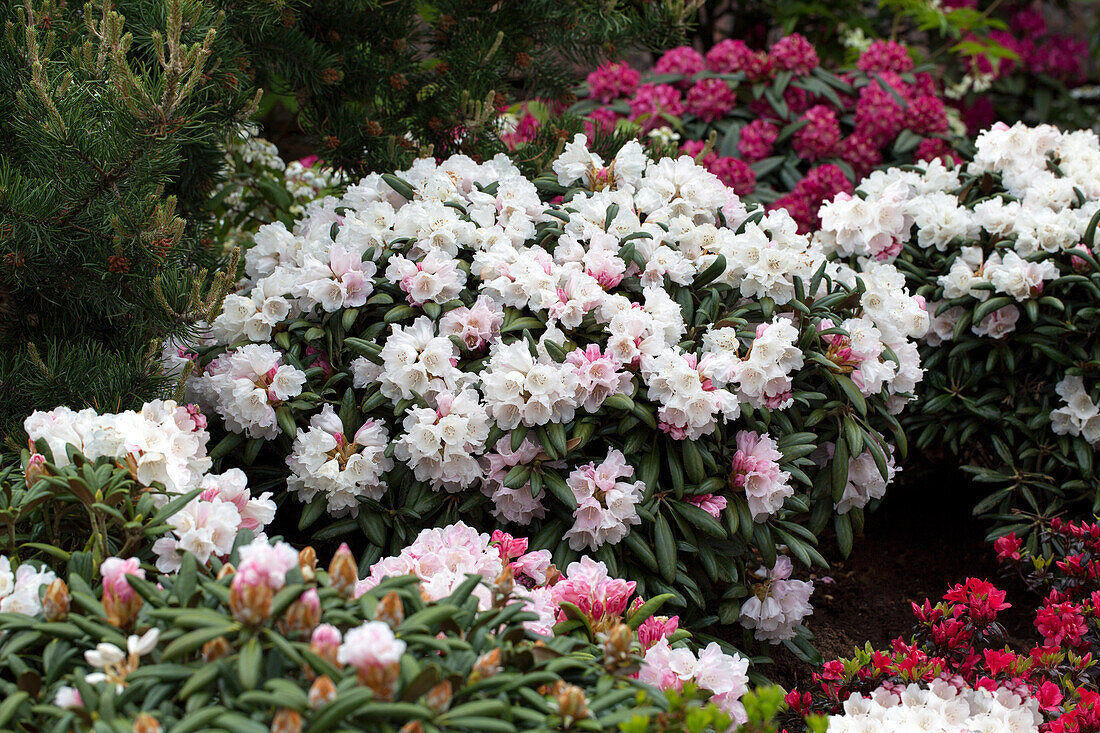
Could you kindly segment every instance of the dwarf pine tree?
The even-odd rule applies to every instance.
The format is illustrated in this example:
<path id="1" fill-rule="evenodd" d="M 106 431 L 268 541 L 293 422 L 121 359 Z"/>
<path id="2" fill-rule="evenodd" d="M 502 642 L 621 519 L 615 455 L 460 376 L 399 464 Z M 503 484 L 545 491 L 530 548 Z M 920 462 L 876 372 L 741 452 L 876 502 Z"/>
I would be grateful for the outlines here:
<path id="1" fill-rule="evenodd" d="M 225 17 L 208 3 L 191 0 L 95 0 L 75 9 L 58 0 L 13 0 L 0 9 L 0 193 L 0 436 L 15 436 L 21 418 L 33 410 L 62 405 L 114 410 L 138 407 L 144 400 L 171 394 L 172 380 L 162 373 L 158 358 L 167 339 L 184 335 L 218 307 L 229 278 L 208 274 L 218 247 L 203 236 L 202 207 L 222 162 L 220 149 L 237 124 L 253 110 L 256 96 L 231 34 L 218 34 Z"/>
<path id="2" fill-rule="evenodd" d="M 312 136 L 317 153 L 330 163 L 354 174 L 401 169 L 420 154 L 442 157 L 461 152 L 481 160 L 504 149 L 499 139 L 498 112 L 504 105 L 537 97 L 569 103 L 576 79 L 597 60 L 636 48 L 664 49 L 678 42 L 701 0 L 289 0 L 261 3 L 218 0 L 227 10 L 231 28 L 248 51 L 259 84 L 269 91 L 295 99 L 300 125 Z"/>

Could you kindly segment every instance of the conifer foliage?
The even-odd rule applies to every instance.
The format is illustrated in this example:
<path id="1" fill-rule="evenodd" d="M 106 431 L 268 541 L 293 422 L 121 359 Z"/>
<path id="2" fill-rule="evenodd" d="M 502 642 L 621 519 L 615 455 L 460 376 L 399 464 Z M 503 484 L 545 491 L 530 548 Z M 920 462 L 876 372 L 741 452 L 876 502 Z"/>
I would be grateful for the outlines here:
<path id="1" fill-rule="evenodd" d="M 225 15 L 195 0 L 94 0 L 81 7 L 51 0 L 18 0 L 0 9 L 0 84 L 6 91 L 0 101 L 0 335 L 0 435 L 10 435 L 19 419 L 33 408 L 59 404 L 120 408 L 139 404 L 170 388 L 157 363 L 164 339 L 182 334 L 219 305 L 225 282 L 201 269 L 213 263 L 212 244 L 202 238 L 202 220 L 181 218 L 197 211 L 213 185 L 221 162 L 220 147 L 237 122 L 252 111 L 256 97 L 230 35 L 218 33 Z"/>
<path id="2" fill-rule="evenodd" d="M 279 4 L 221 0 L 235 32 L 246 47 L 263 88 L 296 98 L 301 126 L 311 135 L 322 158 L 356 175 L 405 168 L 419 153 L 430 151 L 438 158 L 461 152 L 480 159 L 501 151 L 497 113 L 501 105 L 535 97 L 561 99 L 575 83 L 577 66 L 639 45 L 658 50 L 676 42 L 698 5 L 691 0 L 596 2 L 587 0 L 437 0 L 427 3 L 410 0 L 287 0 Z"/>

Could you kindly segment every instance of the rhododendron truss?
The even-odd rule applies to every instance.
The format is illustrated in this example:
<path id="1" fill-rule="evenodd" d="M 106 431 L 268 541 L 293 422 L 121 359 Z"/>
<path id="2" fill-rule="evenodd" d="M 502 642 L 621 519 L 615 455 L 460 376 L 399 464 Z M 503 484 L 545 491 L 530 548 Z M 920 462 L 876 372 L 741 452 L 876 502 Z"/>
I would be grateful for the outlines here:
<path id="1" fill-rule="evenodd" d="M 936 160 L 909 168 L 877 171 L 860 183 L 856 196 L 841 195 L 821 207 L 822 230 L 815 236 L 825 250 L 868 271 L 879 263 L 893 262 L 905 276 L 907 286 L 925 300 L 932 323 L 920 351 L 929 372 L 917 407 L 902 418 L 907 430 L 921 448 L 940 442 L 956 454 L 981 482 L 998 487 L 976 509 L 997 522 L 999 532 L 1027 532 L 1069 507 L 1095 512 L 1098 483 L 1094 454 L 1100 443 L 1100 330 L 1100 276 L 1096 232 L 1100 214 L 1100 139 L 1088 130 L 1062 132 L 1052 126 L 996 125 L 977 136 L 973 162 L 958 167 Z"/>
<path id="2" fill-rule="evenodd" d="M 980 730 L 1038 730 L 1044 733 L 1100 730 L 1100 720 L 1095 711 L 1095 659 L 1080 648 L 1072 630 L 1077 621 L 1070 608 L 1059 608 L 1056 621 L 1050 599 L 1037 611 L 1035 623 L 1040 636 L 1031 648 L 1014 648 L 997 616 L 1010 607 L 1005 592 L 984 579 L 970 578 L 947 591 L 940 603 L 911 604 L 918 624 L 913 637 L 896 639 L 889 650 L 856 649 L 854 658 L 828 661 L 813 677 L 813 686 L 788 693 L 786 700 L 792 711 L 802 715 L 812 711 L 841 717 L 830 719 L 841 730 L 861 730 L 857 720 L 869 716 L 880 721 L 929 720 L 928 716 L 947 716 L 951 725 L 960 725 L 954 718 L 978 715 L 981 720 L 999 719 L 999 726 L 971 725 Z M 1019 545 L 1007 540 L 997 544 L 999 556 L 1019 555 Z M 969 705 L 958 705 L 958 700 L 967 700 Z"/>
<path id="3" fill-rule="evenodd" d="M 578 134 L 552 165 L 553 176 L 529 182 L 504 155 L 480 164 L 461 156 L 440 162 L 426 158 L 398 175 L 371 175 L 349 188 L 344 198 L 316 205 L 290 231 L 278 223 L 261 229 L 245 259 L 246 280 L 211 326 L 216 345 L 201 345 L 185 393 L 200 403 L 222 431 L 215 453 L 250 463 L 281 455 L 290 471 L 288 487 L 302 503 L 299 527 L 307 528 L 329 513 L 323 535 L 365 534 L 371 560 L 395 554 L 423 528 L 462 522 L 482 530 L 503 522 L 524 526 L 534 550 L 549 550 L 558 568 L 568 568 L 586 551 L 616 574 L 631 577 L 644 597 L 668 592 L 681 608 L 717 610 L 734 623 L 759 567 L 775 567 L 778 545 L 802 565 L 822 564 L 816 537 L 831 525 L 846 553 L 863 522 L 862 508 L 881 494 L 894 470 L 897 418 L 922 375 L 914 339 L 924 333 L 929 317 L 890 265 L 862 275 L 830 262 L 784 210 L 748 209 L 733 190 L 687 156 L 649 161 L 636 141 L 605 161 Z M 802 613 L 784 615 L 779 638 L 786 638 Z M 828 446 L 834 457 L 823 470 L 812 455 Z"/>
<path id="4" fill-rule="evenodd" d="M 744 198 L 788 211 L 804 234 L 817 228 L 819 205 L 842 192 L 851 193 L 855 183 L 878 165 L 907 163 L 949 154 L 959 132 L 929 67 L 917 69 L 905 46 L 891 41 L 875 41 L 861 55 L 855 67 L 830 71 L 822 67 L 813 45 L 797 33 L 778 40 L 766 51 L 753 50 L 741 40 L 723 39 L 704 55 L 687 46 L 669 50 L 645 76 L 623 63 L 606 63 L 587 75 L 587 97 L 570 111 L 587 116 L 589 130 L 634 129 L 643 141 L 665 150 L 673 141 Z"/>

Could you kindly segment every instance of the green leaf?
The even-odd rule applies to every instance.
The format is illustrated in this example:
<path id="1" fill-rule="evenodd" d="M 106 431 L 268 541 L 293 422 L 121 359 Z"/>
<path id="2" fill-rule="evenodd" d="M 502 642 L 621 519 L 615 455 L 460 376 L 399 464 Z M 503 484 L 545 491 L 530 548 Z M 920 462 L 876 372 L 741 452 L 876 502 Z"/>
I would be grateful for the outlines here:
<path id="1" fill-rule="evenodd" d="M 834 517 L 834 527 L 836 531 L 838 546 L 843 557 L 848 557 L 852 551 L 854 539 L 853 534 L 850 517 L 846 514 L 839 514 Z"/>
<path id="2" fill-rule="evenodd" d="M 650 599 L 632 613 L 628 618 L 627 623 L 632 629 L 636 629 L 645 621 L 656 614 L 659 609 L 667 602 L 675 598 L 674 594 L 664 593 L 656 596 Z"/>
<path id="3" fill-rule="evenodd" d="M 161 656 L 163 661 L 168 661 L 185 656 L 199 649 L 208 642 L 220 636 L 232 635 L 240 629 L 240 625 L 235 623 L 194 629 L 173 640 L 164 650 Z"/>
<path id="4" fill-rule="evenodd" d="M 662 514 L 658 512 L 655 523 L 655 548 L 658 565 L 661 575 L 665 582 L 672 583 L 676 576 L 676 548 L 671 528 L 668 521 Z"/>
<path id="5" fill-rule="evenodd" d="M 260 680 L 262 656 L 262 647 L 257 639 L 253 638 L 247 641 L 241 650 L 238 657 L 238 676 L 242 687 L 246 690 L 252 690 L 256 688 Z"/>
<path id="6" fill-rule="evenodd" d="M 385 183 L 397 193 L 410 201 L 414 200 L 415 196 L 414 188 L 408 182 L 398 176 L 388 173 L 386 173 L 381 176 Z"/>

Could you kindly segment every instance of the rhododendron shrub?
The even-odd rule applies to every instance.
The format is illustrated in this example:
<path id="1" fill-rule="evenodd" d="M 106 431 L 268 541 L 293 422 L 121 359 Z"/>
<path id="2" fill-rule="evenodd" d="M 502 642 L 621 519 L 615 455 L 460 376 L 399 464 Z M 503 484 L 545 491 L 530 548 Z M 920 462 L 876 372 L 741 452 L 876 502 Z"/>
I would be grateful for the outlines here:
<path id="1" fill-rule="evenodd" d="M 869 501 L 881 496 L 893 468 L 899 413 L 922 375 L 913 339 L 925 331 L 927 315 L 890 266 L 863 275 L 829 262 L 784 210 L 747 210 L 733 190 L 688 157 L 648 161 L 635 141 L 605 163 L 577 135 L 553 164 L 554 178 L 530 182 L 503 156 L 481 164 L 464 157 L 422 161 L 398 175 L 371 175 L 350 188 L 343 199 L 316 206 L 291 231 L 278 224 L 261 229 L 246 259 L 247 280 L 210 327 L 218 345 L 201 347 L 186 390 L 227 433 L 214 452 L 264 464 L 270 455 L 286 466 L 300 528 L 323 524 L 324 536 L 364 535 L 371 561 L 396 553 L 423 528 L 463 521 L 477 529 L 516 524 L 563 569 L 586 551 L 647 594 L 673 593 L 675 603 L 701 610 L 720 600 L 723 618 L 734 622 L 761 566 L 775 568 L 779 543 L 802 564 L 821 563 L 815 536 L 832 524 L 847 552 Z M 767 611 L 770 640 L 792 639 L 809 604 L 795 592 L 780 615 Z"/>
<path id="2" fill-rule="evenodd" d="M 664 720 L 672 731 L 693 719 L 696 730 L 726 731 L 732 722 L 760 713 L 757 695 L 748 696 L 749 712 L 738 701 L 748 691 L 744 660 L 709 647 L 700 654 L 694 683 L 688 688 L 645 678 L 644 651 L 677 635 L 645 635 L 642 630 L 668 620 L 651 615 L 660 603 L 636 601 L 603 610 L 600 620 L 581 634 L 570 620 L 533 633 L 541 612 L 524 605 L 530 562 L 511 556 L 524 540 L 470 536 L 459 526 L 441 532 L 466 535 L 467 544 L 450 546 L 452 568 L 421 569 L 427 581 L 400 572 L 378 580 L 368 589 L 356 588 L 355 558 L 341 548 L 326 569 L 317 566 L 316 552 L 241 533 L 226 561 L 186 562 L 178 572 L 162 573 L 132 557 L 114 557 L 82 571 L 70 563 L 64 581 L 27 563 L 16 566 L 0 555 L 0 727 L 17 731 L 170 730 L 174 729 L 299 731 L 329 729 L 381 730 L 506 731 L 537 728 L 612 730 L 622 721 L 636 720 L 644 731 Z M 565 601 L 603 593 L 631 599 L 633 584 L 598 573 L 570 568 L 564 575 L 546 565 L 548 588 L 562 588 L 560 613 L 587 620 L 597 612 Z M 435 581 L 461 569 L 453 556 L 463 549 L 482 554 L 498 576 L 463 575 L 443 591 Z M 674 641 L 675 653 L 696 654 L 683 638 Z"/>
<path id="3" fill-rule="evenodd" d="M 894 42 L 876 41 L 863 52 L 854 68 L 830 71 L 822 67 L 813 45 L 797 33 L 776 41 L 766 52 L 752 49 L 741 40 L 723 39 L 704 55 L 686 46 L 669 50 L 645 76 L 623 63 L 606 63 L 587 76 L 587 98 L 572 109 L 588 116 L 590 126 L 606 130 L 622 122 L 637 129 L 642 140 L 663 142 L 678 136 L 680 146 L 745 199 L 787 209 L 803 233 L 816 229 L 820 204 L 841 192 L 851 192 L 855 183 L 878 165 L 927 159 L 950 152 L 954 140 L 948 113 L 937 84 L 926 68 L 917 69 L 905 46 Z"/>
<path id="4" fill-rule="evenodd" d="M 911 168 L 876 172 L 861 183 L 855 196 L 841 195 L 821 208 L 823 226 L 818 238 L 825 250 L 855 262 L 893 261 L 913 290 L 926 300 L 932 323 L 921 350 L 928 371 L 918 406 L 902 419 L 920 447 L 943 443 L 983 482 L 1002 485 L 975 508 L 998 522 L 998 533 L 1029 530 L 1038 517 L 1050 517 L 1075 504 L 1095 511 L 1098 485 L 1093 455 L 1100 444 L 1100 338 L 1100 263 L 1097 259 L 1096 227 L 1100 209 L 1100 142 L 1091 131 L 1061 132 L 1051 126 L 997 125 L 977 136 L 975 159 L 965 167 L 948 167 L 937 160 Z"/>
<path id="5" fill-rule="evenodd" d="M 1006 593 L 985 580 L 970 578 L 950 589 L 939 603 L 911 604 L 918 623 L 913 637 L 896 639 L 889 650 L 856 649 L 854 657 L 826 662 L 808 689 L 790 691 L 785 699 L 793 712 L 830 714 L 830 730 L 862 730 L 860 722 L 878 725 L 941 720 L 927 729 L 944 730 L 936 725 L 960 726 L 962 720 L 972 718 L 972 730 L 1039 730 L 1045 732 L 1100 731 L 1100 708 L 1096 708 L 1095 660 L 1065 637 L 1055 639 L 1043 632 L 1049 623 L 1048 605 L 1038 611 L 1035 624 L 1041 635 L 1030 648 L 1013 648 L 997 616 L 1011 605 L 1006 602 Z M 1009 550 L 1001 541 L 997 551 L 1002 554 Z"/>

